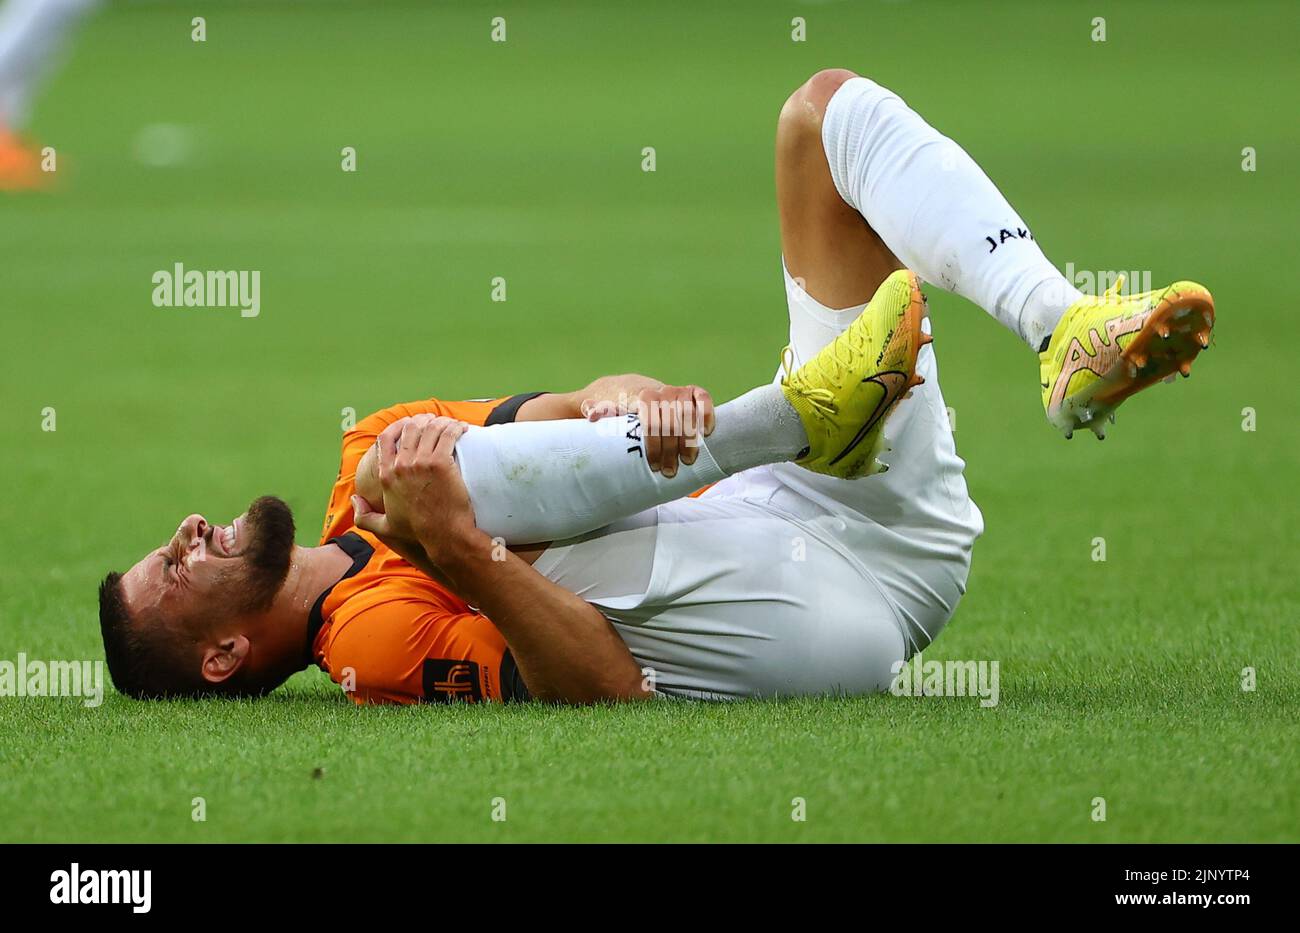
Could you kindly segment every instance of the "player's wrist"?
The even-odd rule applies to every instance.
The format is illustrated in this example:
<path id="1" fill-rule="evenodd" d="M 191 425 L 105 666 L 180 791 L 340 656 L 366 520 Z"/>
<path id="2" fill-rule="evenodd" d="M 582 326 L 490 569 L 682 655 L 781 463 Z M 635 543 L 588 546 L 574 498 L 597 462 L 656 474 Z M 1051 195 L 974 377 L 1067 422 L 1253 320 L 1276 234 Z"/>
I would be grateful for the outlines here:
<path id="1" fill-rule="evenodd" d="M 477 552 L 488 553 L 494 545 L 494 541 L 471 521 L 419 529 L 419 538 L 430 560 L 443 569 L 449 571 L 457 568 L 466 560 L 475 556 Z"/>

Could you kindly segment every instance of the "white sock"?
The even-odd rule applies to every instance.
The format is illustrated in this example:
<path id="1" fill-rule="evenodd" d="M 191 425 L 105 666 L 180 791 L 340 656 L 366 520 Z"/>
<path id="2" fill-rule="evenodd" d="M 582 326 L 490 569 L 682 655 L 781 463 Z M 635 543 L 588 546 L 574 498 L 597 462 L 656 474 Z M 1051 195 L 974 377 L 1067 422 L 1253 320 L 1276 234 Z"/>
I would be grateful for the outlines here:
<path id="1" fill-rule="evenodd" d="M 1081 295 L 1044 256 L 1026 225 L 983 171 L 960 146 L 931 127 L 892 92 L 866 78 L 857 77 L 845 82 L 829 101 L 821 132 L 834 184 L 845 201 L 857 210 L 896 256 L 923 279 L 977 303 L 1037 351 L 1064 311 Z"/>
<path id="2" fill-rule="evenodd" d="M 30 98 L 35 87 L 54 65 L 68 34 L 82 14 L 94 6 L 97 0 L 9 0 L 0 10 L 0 123 L 12 128 L 26 121 Z"/>
<path id="3" fill-rule="evenodd" d="M 659 504 L 681 498 L 732 473 L 758 465 L 793 459 L 806 444 L 802 426 L 777 386 L 763 386 L 717 408 L 714 434 L 700 443 L 694 464 L 681 464 L 673 478 L 651 471 L 646 463 L 642 427 L 635 413 L 593 422 L 582 420 L 543 421 L 470 428 L 457 442 L 456 453 L 480 529 L 513 545 L 568 539 Z"/>
<path id="4" fill-rule="evenodd" d="M 779 385 L 768 384 L 756 388 L 718 407 L 714 432 L 708 439 L 708 445 L 716 462 L 728 475 L 762 464 L 783 462 L 796 458 L 809 442 L 799 416 L 786 400 Z"/>

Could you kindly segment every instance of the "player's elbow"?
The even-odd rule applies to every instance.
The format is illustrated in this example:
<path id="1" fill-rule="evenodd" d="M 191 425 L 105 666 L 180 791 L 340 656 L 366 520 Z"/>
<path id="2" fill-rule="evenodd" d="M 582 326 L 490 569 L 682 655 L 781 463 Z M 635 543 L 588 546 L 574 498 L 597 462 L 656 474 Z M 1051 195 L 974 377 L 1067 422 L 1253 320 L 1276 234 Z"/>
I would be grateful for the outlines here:
<path id="1" fill-rule="evenodd" d="M 608 685 L 606 694 L 601 700 L 609 702 L 628 702 L 645 700 L 655 696 L 645 677 L 639 669 L 634 673 L 626 676 Z"/>
<path id="2" fill-rule="evenodd" d="M 595 680 L 593 695 L 587 702 L 626 702 L 643 700 L 653 696 L 652 682 L 640 665 L 625 647 L 620 639 L 617 644 L 623 651 L 618 659 L 603 668 Z"/>
<path id="3" fill-rule="evenodd" d="M 610 672 L 606 674 L 596 674 L 576 682 L 544 686 L 531 692 L 535 700 L 563 705 L 586 705 L 631 702 L 647 699 L 654 695 L 640 671 L 633 672 Z"/>

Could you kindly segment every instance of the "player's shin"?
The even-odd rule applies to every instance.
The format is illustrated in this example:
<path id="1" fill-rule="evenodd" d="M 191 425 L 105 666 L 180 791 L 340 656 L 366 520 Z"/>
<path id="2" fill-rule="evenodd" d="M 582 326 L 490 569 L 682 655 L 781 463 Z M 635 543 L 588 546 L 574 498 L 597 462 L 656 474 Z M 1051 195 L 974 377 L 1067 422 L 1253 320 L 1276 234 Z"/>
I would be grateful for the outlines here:
<path id="1" fill-rule="evenodd" d="M 725 476 L 703 444 L 694 465 L 682 464 L 675 477 L 667 478 L 647 467 L 641 425 L 634 414 L 590 422 L 583 420 L 529 422 L 469 429 L 456 446 L 457 459 L 474 508 L 477 526 L 490 535 L 511 544 L 528 544 L 569 538 L 600 527 L 620 517 L 683 496 Z"/>
<path id="2" fill-rule="evenodd" d="M 645 428 L 636 414 L 619 415 L 594 422 L 575 420 L 529 422 L 469 429 L 456 445 L 457 457 L 481 530 L 510 544 L 526 544 L 571 538 L 649 508 L 687 495 L 726 476 L 757 465 L 793 459 L 806 443 L 801 425 L 776 386 L 763 386 L 719 407 L 712 436 L 692 439 L 697 452 L 693 464 L 682 461 L 671 478 L 650 469 L 646 457 Z"/>

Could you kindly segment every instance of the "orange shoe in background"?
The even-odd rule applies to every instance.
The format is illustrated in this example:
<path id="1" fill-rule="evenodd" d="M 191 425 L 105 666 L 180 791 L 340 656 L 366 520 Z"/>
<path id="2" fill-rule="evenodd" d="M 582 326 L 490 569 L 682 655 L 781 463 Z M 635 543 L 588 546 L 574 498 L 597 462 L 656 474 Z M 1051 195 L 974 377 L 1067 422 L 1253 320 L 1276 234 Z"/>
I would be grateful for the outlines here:
<path id="1" fill-rule="evenodd" d="M 26 142 L 16 134 L 0 125 L 0 191 L 34 190 L 46 187 L 49 181 L 48 174 L 41 171 L 40 164 L 41 155 L 39 150 Z"/>

